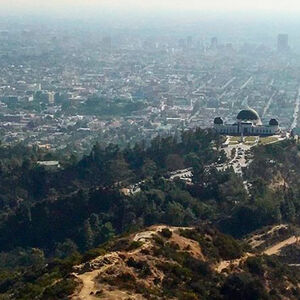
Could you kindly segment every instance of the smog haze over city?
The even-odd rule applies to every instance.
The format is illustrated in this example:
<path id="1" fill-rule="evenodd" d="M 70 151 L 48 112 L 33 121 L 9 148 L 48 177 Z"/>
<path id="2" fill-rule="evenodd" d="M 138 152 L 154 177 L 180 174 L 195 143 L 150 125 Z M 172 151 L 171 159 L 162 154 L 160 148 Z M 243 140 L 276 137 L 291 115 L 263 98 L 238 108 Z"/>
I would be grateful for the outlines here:
<path id="1" fill-rule="evenodd" d="M 272 116 L 279 119 L 282 128 L 290 129 L 299 126 L 294 116 L 296 109 L 295 95 L 298 91 L 298 69 L 300 49 L 299 21 L 300 5 L 295 1 L 233 1 L 198 1 L 194 0 L 180 1 L 139 1 L 135 0 L 123 1 L 118 0 L 106 1 L 37 1 L 29 0 L 9 1 L 1 0 L 0 47 L 1 76 L 0 99 L 2 107 L 1 134 L 3 143 L 8 144 L 22 142 L 61 151 L 72 149 L 81 154 L 89 151 L 93 141 L 100 139 L 106 144 L 113 142 L 120 145 L 131 144 L 144 139 L 149 140 L 158 134 L 174 133 L 182 128 L 211 127 L 215 115 L 233 121 L 237 112 L 244 107 L 253 107 L 266 120 Z"/>
<path id="2" fill-rule="evenodd" d="M 300 21 L 300 0 L 0 0 L 0 299 L 9 300 L 98 300 L 141 300 L 158 299 L 200 300 L 300 299 Z"/>

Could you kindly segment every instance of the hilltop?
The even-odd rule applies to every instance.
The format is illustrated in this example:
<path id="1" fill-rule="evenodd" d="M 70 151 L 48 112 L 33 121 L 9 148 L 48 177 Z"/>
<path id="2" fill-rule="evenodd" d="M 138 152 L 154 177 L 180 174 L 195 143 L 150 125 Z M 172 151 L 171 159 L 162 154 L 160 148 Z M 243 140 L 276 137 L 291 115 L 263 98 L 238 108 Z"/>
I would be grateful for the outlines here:
<path id="1" fill-rule="evenodd" d="M 284 224 L 265 229 L 261 233 L 256 233 L 244 240 L 239 241 L 221 233 L 209 225 L 203 224 L 196 227 L 177 227 L 162 225 L 152 226 L 144 230 L 115 239 L 80 256 L 76 255 L 63 261 L 57 261 L 47 266 L 35 271 L 34 275 L 26 272 L 16 281 L 6 282 L 6 292 L 3 299 L 60 299 L 89 300 L 104 299 L 108 300 L 119 299 L 241 299 L 299 299 L 300 293 L 298 285 L 300 278 L 300 270 L 284 263 L 279 255 L 280 251 L 288 246 L 296 243 L 285 242 L 287 237 L 294 234 L 292 229 Z M 260 238 L 261 244 L 254 243 Z"/>

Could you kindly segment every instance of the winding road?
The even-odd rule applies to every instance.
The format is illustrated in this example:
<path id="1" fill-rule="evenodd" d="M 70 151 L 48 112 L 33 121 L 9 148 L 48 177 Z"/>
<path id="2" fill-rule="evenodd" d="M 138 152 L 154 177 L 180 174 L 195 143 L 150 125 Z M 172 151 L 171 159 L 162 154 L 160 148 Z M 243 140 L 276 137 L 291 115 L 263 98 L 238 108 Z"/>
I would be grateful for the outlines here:
<path id="1" fill-rule="evenodd" d="M 294 112 L 293 117 L 293 121 L 291 125 L 290 130 L 293 130 L 297 125 L 298 116 L 299 112 L 300 98 L 300 88 L 299 86 L 297 98 L 296 99 Z"/>

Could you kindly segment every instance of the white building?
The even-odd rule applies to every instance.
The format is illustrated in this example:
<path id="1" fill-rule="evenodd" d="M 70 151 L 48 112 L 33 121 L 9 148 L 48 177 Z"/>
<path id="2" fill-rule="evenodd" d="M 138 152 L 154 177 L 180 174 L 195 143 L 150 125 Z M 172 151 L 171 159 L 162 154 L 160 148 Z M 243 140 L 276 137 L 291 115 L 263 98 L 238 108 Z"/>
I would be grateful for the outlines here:
<path id="1" fill-rule="evenodd" d="M 56 170 L 60 168 L 60 164 L 59 161 L 39 161 L 36 163 L 40 166 L 43 166 L 45 169 L 50 170 Z"/>
<path id="2" fill-rule="evenodd" d="M 48 95 L 48 103 L 50 104 L 54 104 L 55 100 L 55 93 L 53 92 L 49 92 Z"/>
<path id="3" fill-rule="evenodd" d="M 237 122 L 232 124 L 224 124 L 223 120 L 219 117 L 214 118 L 214 128 L 218 133 L 228 135 L 260 136 L 267 135 L 274 135 L 280 133 L 280 130 L 278 122 L 276 119 L 271 119 L 268 124 L 263 125 L 260 118 L 258 114 L 255 110 L 248 108 L 250 109 L 241 110 L 237 116 Z"/>

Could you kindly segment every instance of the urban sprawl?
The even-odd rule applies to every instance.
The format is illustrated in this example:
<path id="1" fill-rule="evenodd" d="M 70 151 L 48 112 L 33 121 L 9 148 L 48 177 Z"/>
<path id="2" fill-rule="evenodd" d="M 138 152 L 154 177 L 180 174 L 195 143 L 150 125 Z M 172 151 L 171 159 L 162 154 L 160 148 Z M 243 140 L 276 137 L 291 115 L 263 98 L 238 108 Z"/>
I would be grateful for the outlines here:
<path id="1" fill-rule="evenodd" d="M 133 144 L 142 140 L 148 141 L 156 135 L 177 134 L 189 128 L 202 127 L 213 127 L 213 119 L 220 116 L 225 123 L 235 122 L 237 113 L 242 109 L 250 107 L 258 113 L 264 123 L 275 117 L 284 131 L 296 130 L 299 125 L 298 117 L 300 82 L 300 59 L 289 47 L 288 35 L 275 35 L 273 47 L 260 44 L 249 43 L 237 44 L 221 42 L 215 37 L 205 40 L 195 36 L 177 37 L 142 36 L 87 34 L 83 32 L 72 33 L 47 29 L 16 28 L 0 30 L 0 135 L 2 144 L 10 144 L 23 143 L 57 151 L 64 151 L 70 149 L 79 153 L 87 152 L 96 140 L 105 144 L 114 143 L 121 145 Z"/>

